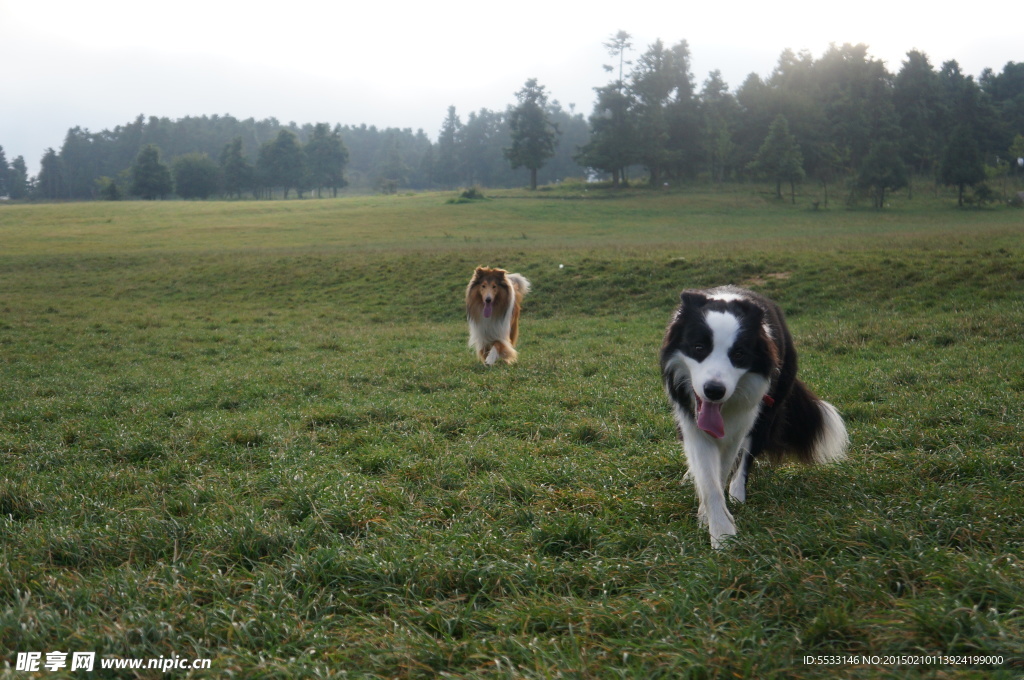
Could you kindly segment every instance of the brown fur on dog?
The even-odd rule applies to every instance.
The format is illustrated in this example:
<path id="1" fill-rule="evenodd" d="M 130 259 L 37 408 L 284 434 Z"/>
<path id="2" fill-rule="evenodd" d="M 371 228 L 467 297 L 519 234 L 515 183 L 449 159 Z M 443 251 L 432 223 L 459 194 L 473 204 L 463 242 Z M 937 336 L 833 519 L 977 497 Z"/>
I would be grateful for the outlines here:
<path id="1" fill-rule="evenodd" d="M 467 319 L 469 327 L 469 346 L 475 349 L 480 360 L 488 365 L 493 365 L 499 357 L 507 363 L 514 363 L 519 356 L 515 348 L 519 332 L 518 325 L 521 309 L 521 300 L 530 290 L 530 282 L 519 273 L 510 273 L 503 269 L 478 266 L 467 287 L 465 296 Z"/>

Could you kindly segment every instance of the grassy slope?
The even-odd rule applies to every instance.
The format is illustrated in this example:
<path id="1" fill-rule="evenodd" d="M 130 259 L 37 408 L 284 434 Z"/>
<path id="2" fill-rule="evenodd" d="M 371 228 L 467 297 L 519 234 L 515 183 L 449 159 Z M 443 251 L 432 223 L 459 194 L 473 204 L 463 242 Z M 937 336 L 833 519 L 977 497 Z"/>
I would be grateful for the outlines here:
<path id="1" fill-rule="evenodd" d="M 834 677 L 834 670 L 803 665 L 803 654 L 976 653 L 1024 656 L 1020 553 L 1024 548 L 1022 358 L 1024 252 L 1018 211 L 958 211 L 919 200 L 887 212 L 795 209 L 748 195 L 664 194 L 591 201 L 551 194 L 532 201 L 511 192 L 492 202 L 448 206 L 440 195 L 271 203 L 186 203 L 7 206 L 0 210 L 0 467 L 0 603 L 0 647 L 14 652 L 65 649 L 128 657 L 211 657 L 214 671 L 294 677 L 348 670 L 354 675 L 429 677 L 436 673 L 539 677 L 673 677 L 719 673 L 764 677 Z M 758 468 L 747 505 L 736 511 L 741 541 L 726 553 L 713 552 L 701 528 L 657 375 L 656 350 L 679 288 L 733 281 L 757 286 L 783 303 L 798 341 L 804 379 L 845 413 L 853 440 L 851 461 L 831 468 Z M 460 298 L 471 268 L 480 262 L 508 266 L 531 278 L 518 367 L 488 370 L 476 365 L 466 345 Z M 843 668 L 850 675 L 911 672 L 891 667 Z"/>

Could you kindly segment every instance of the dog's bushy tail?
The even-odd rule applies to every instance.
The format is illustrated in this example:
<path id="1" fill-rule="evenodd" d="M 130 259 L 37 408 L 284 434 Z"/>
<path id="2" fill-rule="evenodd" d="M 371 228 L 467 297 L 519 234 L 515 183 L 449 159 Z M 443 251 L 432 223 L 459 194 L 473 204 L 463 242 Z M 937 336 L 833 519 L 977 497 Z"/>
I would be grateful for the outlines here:
<path id="1" fill-rule="evenodd" d="M 512 284 L 515 290 L 517 298 L 521 298 L 531 291 L 531 283 L 522 275 L 518 273 L 507 274 L 507 277 Z"/>
<path id="2" fill-rule="evenodd" d="M 786 411 L 783 415 L 783 432 L 782 436 L 787 452 L 793 454 L 800 462 L 823 464 L 845 459 L 849 440 L 843 419 L 831 404 L 816 397 L 804 384 L 796 380 L 786 402 Z"/>
<path id="3" fill-rule="evenodd" d="M 824 464 L 838 461 L 846 458 L 849 439 L 843 419 L 832 404 L 820 400 L 816 402 L 822 414 L 823 422 L 821 431 L 817 439 L 812 453 L 814 462 Z"/>

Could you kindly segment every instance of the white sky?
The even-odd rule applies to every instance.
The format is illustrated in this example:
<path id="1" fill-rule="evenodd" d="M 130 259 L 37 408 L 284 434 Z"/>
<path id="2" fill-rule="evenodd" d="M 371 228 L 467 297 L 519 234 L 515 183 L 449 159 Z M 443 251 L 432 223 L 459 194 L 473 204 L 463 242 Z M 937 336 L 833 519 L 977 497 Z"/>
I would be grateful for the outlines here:
<path id="1" fill-rule="evenodd" d="M 321 122 L 421 129 L 434 139 L 451 104 L 463 119 L 478 109 L 504 110 L 527 79 L 535 76 L 553 98 L 588 115 L 593 105 L 593 89 L 610 81 L 601 64 L 612 63 L 601 44 L 620 29 L 632 34 L 635 57 L 658 38 L 670 46 L 685 38 L 691 48 L 693 74 L 699 89 L 710 71 L 718 69 L 734 91 L 750 72 L 769 75 L 785 47 L 820 57 L 830 43 L 862 43 L 895 74 L 910 49 L 925 51 L 934 67 L 955 58 L 965 73 L 977 77 L 986 66 L 999 73 L 1008 61 L 1024 62 L 1024 45 L 1018 0 L 992 0 L 977 7 L 921 8 L 918 3 L 869 0 L 848 3 L 850 8 L 818 0 L 703 2 L 664 1 L 470 0 L 309 0 L 291 3 L 260 0 L 179 0 L 158 3 L 141 0 L 0 0 L 0 143 L 9 162 L 22 154 L 33 175 L 47 146 L 59 150 L 68 129 L 77 125 L 95 132 L 129 122 L 139 114 L 176 118 L 216 114 L 304 123 Z"/>

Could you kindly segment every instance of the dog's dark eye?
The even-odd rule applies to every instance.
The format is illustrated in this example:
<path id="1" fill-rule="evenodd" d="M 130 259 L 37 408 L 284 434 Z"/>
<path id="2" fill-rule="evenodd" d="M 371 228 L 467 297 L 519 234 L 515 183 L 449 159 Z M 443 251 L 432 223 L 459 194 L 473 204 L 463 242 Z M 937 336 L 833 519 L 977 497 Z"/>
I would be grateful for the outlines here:
<path id="1" fill-rule="evenodd" d="M 706 346 L 702 343 L 695 343 L 692 347 L 693 352 L 698 353 L 702 353 L 706 351 Z"/>
<path id="2" fill-rule="evenodd" d="M 735 364 L 741 364 L 745 362 L 748 357 L 748 353 L 745 349 L 739 348 L 734 348 L 730 353 L 730 357 L 731 361 Z"/>

